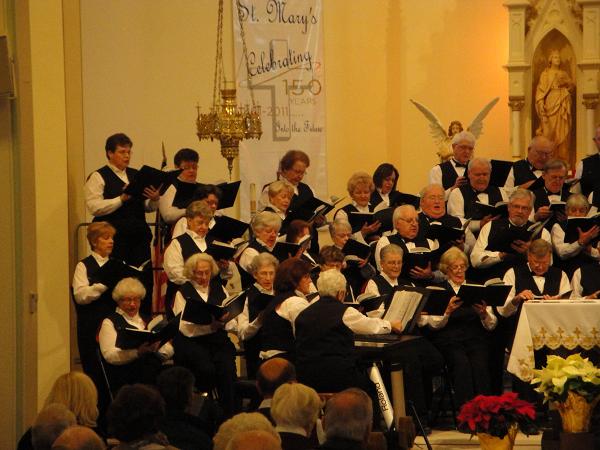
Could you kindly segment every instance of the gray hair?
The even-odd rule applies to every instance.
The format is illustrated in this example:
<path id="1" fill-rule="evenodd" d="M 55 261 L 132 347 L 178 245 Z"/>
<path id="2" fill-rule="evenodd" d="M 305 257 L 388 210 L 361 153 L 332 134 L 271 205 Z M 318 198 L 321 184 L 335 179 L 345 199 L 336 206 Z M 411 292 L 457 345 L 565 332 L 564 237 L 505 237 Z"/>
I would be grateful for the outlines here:
<path id="1" fill-rule="evenodd" d="M 454 146 L 460 142 L 462 141 L 466 141 L 473 146 L 475 146 L 476 140 L 475 136 L 470 132 L 465 130 L 454 135 L 451 142 L 452 146 Z"/>
<path id="2" fill-rule="evenodd" d="M 416 212 L 416 210 L 413 205 L 406 204 L 398 206 L 394 211 L 393 216 L 393 223 L 395 224 L 402 216 L 405 211 L 409 211 L 417 213 Z"/>
<path id="3" fill-rule="evenodd" d="M 538 257 L 542 257 L 552 253 L 552 245 L 544 239 L 536 239 L 529 245 L 528 250 L 528 254 Z"/>
<path id="4" fill-rule="evenodd" d="M 517 188 L 510 196 L 509 198 L 509 202 L 507 203 L 511 204 L 514 200 L 525 199 L 529 200 L 530 202 L 531 207 L 533 207 L 535 199 L 535 194 L 532 192 L 526 189 L 521 188 Z"/>
<path id="5" fill-rule="evenodd" d="M 203 200 L 199 200 L 190 203 L 187 207 L 185 213 L 185 217 L 188 219 L 192 219 L 196 217 L 201 217 L 208 222 L 213 218 L 214 214 L 213 210 L 208 206 L 207 202 Z"/>
<path id="6" fill-rule="evenodd" d="M 217 432 L 213 438 L 213 450 L 225 450 L 232 439 L 238 434 L 246 431 L 261 430 L 271 433 L 280 444 L 281 439 L 271 423 L 263 414 L 255 412 L 253 413 L 240 413 L 229 419 L 221 424 Z"/>
<path id="7" fill-rule="evenodd" d="M 33 448 L 37 450 L 49 450 L 54 442 L 62 433 L 66 429 L 71 426 L 76 425 L 76 417 L 65 405 L 58 403 L 53 403 L 44 407 L 37 415 L 31 429 Z"/>
<path id="8" fill-rule="evenodd" d="M 448 268 L 451 265 L 457 260 L 461 260 L 468 268 L 469 264 L 469 259 L 465 253 L 461 249 L 457 247 L 452 247 L 445 251 L 442 255 L 440 259 L 439 265 L 439 269 L 442 273 L 447 274 Z"/>
<path id="9" fill-rule="evenodd" d="M 431 183 L 433 184 L 429 184 L 422 189 L 421 190 L 419 194 L 421 200 L 427 195 L 434 189 L 440 189 L 442 193 L 446 193 L 442 185 L 435 183 Z"/>
<path id="10" fill-rule="evenodd" d="M 567 212 L 571 209 L 582 207 L 585 207 L 589 212 L 590 206 L 588 199 L 582 194 L 577 193 L 575 194 L 571 194 L 568 198 L 566 202 L 565 208 Z"/>
<path id="11" fill-rule="evenodd" d="M 531 150 L 534 146 L 547 144 L 549 146 L 554 150 L 556 146 L 556 145 L 553 141 L 546 137 L 541 135 L 538 135 L 533 137 L 530 142 L 527 149 Z"/>
<path id="12" fill-rule="evenodd" d="M 257 255 L 253 258 L 249 267 L 248 268 L 249 272 L 254 275 L 264 266 L 271 266 L 276 269 L 279 263 L 278 259 L 270 253 L 264 252 Z"/>
<path id="13" fill-rule="evenodd" d="M 562 160 L 558 159 L 554 159 L 545 163 L 543 169 L 544 174 L 550 170 L 564 169 L 566 172 L 568 169 L 567 164 Z"/>
<path id="14" fill-rule="evenodd" d="M 371 400 L 367 394 L 360 389 L 354 388 L 349 388 L 333 396 L 327 403 L 323 420 L 323 424 L 327 439 L 342 438 L 353 440 L 361 442 L 365 442 L 368 435 L 371 429 L 373 409 Z"/>
<path id="15" fill-rule="evenodd" d="M 262 211 L 254 216 L 252 220 L 251 227 L 254 232 L 262 230 L 266 228 L 272 228 L 280 231 L 281 225 L 281 219 L 276 213 L 268 211 Z"/>
<path id="16" fill-rule="evenodd" d="M 388 255 L 399 255 L 401 259 L 402 257 L 403 259 L 403 251 L 401 247 L 395 244 L 388 244 L 381 249 L 380 254 L 380 259 L 382 260 L 386 259 Z"/>
<path id="17" fill-rule="evenodd" d="M 287 181 L 283 180 L 278 180 L 269 184 L 268 189 L 268 196 L 273 197 L 277 195 L 282 191 L 286 190 L 289 194 L 291 198 L 294 194 L 294 188 L 292 184 Z"/>
<path id="18" fill-rule="evenodd" d="M 310 430 L 315 424 L 318 417 L 321 406 L 321 401 L 319 396 L 316 391 L 312 388 L 299 383 L 286 383 L 277 388 L 272 399 L 271 410 L 271 414 L 275 422 L 278 426 L 291 427 L 295 426 Z"/>
<path id="19" fill-rule="evenodd" d="M 470 171 L 473 167 L 478 165 L 480 166 L 484 166 L 491 171 L 492 166 L 490 161 L 488 158 L 480 157 L 477 157 L 473 158 L 469 161 L 467 170 Z"/>
<path id="20" fill-rule="evenodd" d="M 125 296 L 129 295 L 143 299 L 146 294 L 146 290 L 143 284 L 136 278 L 129 277 L 123 279 L 118 282 L 113 290 L 112 297 L 114 301 L 118 302 Z"/>
<path id="21" fill-rule="evenodd" d="M 340 271 L 331 269 L 321 272 L 319 277 L 317 281 L 317 287 L 319 294 L 323 296 L 327 296 L 336 297 L 338 293 L 345 290 L 347 282 L 345 277 Z"/>
<path id="22" fill-rule="evenodd" d="M 349 179 L 347 183 L 347 191 L 351 196 L 359 185 L 366 185 L 370 192 L 374 192 L 375 186 L 372 177 L 368 173 L 364 172 L 355 172 Z"/>
<path id="23" fill-rule="evenodd" d="M 338 218 L 329 224 L 329 230 L 330 234 L 332 237 L 339 231 L 344 231 L 351 232 L 352 228 L 350 224 L 347 219 Z"/>
<path id="24" fill-rule="evenodd" d="M 211 277 L 216 276 L 219 272 L 219 268 L 214 260 L 212 256 L 206 253 L 196 253 L 188 258 L 185 262 L 183 272 L 184 276 L 188 279 L 192 279 L 198 263 L 202 261 L 210 264 L 211 270 Z"/>

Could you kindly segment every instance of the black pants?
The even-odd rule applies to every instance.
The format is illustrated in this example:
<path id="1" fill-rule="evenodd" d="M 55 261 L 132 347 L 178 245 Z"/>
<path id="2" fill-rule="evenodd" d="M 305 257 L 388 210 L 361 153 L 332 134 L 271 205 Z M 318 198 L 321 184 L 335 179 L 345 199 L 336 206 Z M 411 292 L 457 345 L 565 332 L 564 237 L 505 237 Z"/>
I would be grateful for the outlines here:
<path id="1" fill-rule="evenodd" d="M 105 366 L 113 395 L 116 395 L 119 389 L 126 384 L 131 384 L 140 383 L 152 385 L 156 385 L 156 379 L 162 367 L 162 362 L 156 353 L 145 353 L 130 363 L 123 365 L 116 365 L 105 363 Z"/>
<path id="2" fill-rule="evenodd" d="M 234 383 L 236 378 L 235 355 L 235 348 L 225 331 L 221 330 L 210 334 L 191 338 L 178 333 L 174 339 L 175 363 L 191 370 L 196 378 L 196 386 L 199 390 L 209 391 L 216 387 L 219 397 L 219 401 L 224 411 L 225 417 L 231 416 L 234 408 Z"/>

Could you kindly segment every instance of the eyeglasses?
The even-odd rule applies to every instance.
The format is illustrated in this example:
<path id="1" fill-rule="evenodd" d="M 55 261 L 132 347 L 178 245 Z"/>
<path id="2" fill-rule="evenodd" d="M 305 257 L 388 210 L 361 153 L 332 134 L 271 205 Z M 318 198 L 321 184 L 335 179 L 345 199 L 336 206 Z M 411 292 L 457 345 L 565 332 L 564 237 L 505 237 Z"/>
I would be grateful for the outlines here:
<path id="1" fill-rule="evenodd" d="M 398 218 L 398 220 L 402 221 L 409 224 L 416 224 L 418 223 L 418 219 L 416 218 L 406 219 L 408 218 Z"/>
<path id="2" fill-rule="evenodd" d="M 465 271 L 467 270 L 467 266 L 464 264 L 455 264 L 457 265 L 452 265 L 448 266 L 449 269 L 455 272 L 461 271 Z"/>

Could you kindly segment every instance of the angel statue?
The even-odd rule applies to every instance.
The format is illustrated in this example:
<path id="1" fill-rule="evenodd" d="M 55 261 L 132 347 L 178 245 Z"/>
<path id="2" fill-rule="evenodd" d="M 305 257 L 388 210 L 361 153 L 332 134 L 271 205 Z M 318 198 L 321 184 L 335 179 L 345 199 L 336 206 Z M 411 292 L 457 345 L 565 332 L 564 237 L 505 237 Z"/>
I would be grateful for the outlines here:
<path id="1" fill-rule="evenodd" d="M 437 155 L 440 157 L 440 162 L 446 162 L 453 154 L 451 143 L 452 137 L 457 133 L 463 131 L 463 127 L 460 121 L 452 121 L 447 131 L 436 116 L 425 106 L 411 99 L 410 100 L 423 114 L 429 122 L 430 133 L 438 147 Z M 491 101 L 480 111 L 467 128 L 477 139 L 482 133 L 484 119 L 499 100 L 498 96 Z"/>

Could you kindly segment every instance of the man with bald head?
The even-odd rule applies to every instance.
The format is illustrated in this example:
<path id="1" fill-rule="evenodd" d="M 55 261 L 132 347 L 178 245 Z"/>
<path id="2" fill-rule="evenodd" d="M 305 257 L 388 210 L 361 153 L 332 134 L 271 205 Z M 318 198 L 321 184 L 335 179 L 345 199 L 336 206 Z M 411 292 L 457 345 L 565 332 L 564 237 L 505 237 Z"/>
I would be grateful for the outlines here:
<path id="1" fill-rule="evenodd" d="M 274 424 L 270 411 L 272 398 L 276 389 L 283 384 L 292 382 L 296 382 L 296 373 L 295 366 L 287 360 L 283 358 L 272 358 L 262 363 L 257 372 L 256 377 L 256 387 L 263 399 L 257 410 L 270 420 Z"/>
<path id="2" fill-rule="evenodd" d="M 106 448 L 100 437 L 91 429 L 87 427 L 77 425 L 67 428 L 54 442 L 52 446 L 52 450 L 103 450 Z"/>
<path id="3" fill-rule="evenodd" d="M 527 150 L 527 158 L 515 162 L 507 177 L 505 188 L 521 187 L 526 189 L 542 175 L 544 166 L 553 156 L 555 148 L 555 143 L 543 136 L 536 136 L 531 141 Z"/>
<path id="4" fill-rule="evenodd" d="M 473 154 L 475 143 L 475 136 L 468 131 L 463 131 L 455 134 L 452 140 L 453 157 L 449 160 L 435 166 L 430 170 L 429 177 L 429 184 L 442 184 L 447 199 L 451 191 L 467 183 L 466 173 L 467 165 Z"/>
<path id="5" fill-rule="evenodd" d="M 371 429 L 372 424 L 373 406 L 370 397 L 362 390 L 355 388 L 350 388 L 335 395 L 327 402 L 324 416 L 322 420 L 324 429 L 326 436 L 326 440 L 318 449 L 330 449 L 359 450 L 365 449 Z"/>

